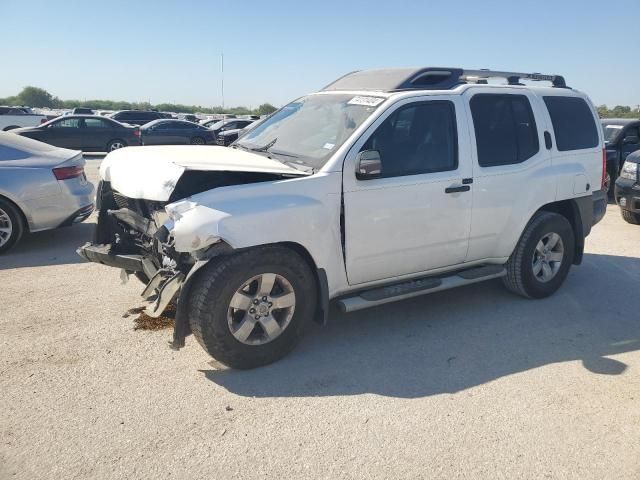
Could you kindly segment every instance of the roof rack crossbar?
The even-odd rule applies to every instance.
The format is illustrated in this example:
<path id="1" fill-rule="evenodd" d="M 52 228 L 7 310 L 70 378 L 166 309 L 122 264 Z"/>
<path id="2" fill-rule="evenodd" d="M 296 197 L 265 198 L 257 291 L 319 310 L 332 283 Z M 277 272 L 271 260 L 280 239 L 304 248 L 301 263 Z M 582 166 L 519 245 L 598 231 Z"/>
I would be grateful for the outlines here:
<path id="1" fill-rule="evenodd" d="M 551 82 L 554 87 L 563 88 L 567 87 L 564 77 L 560 75 L 550 74 L 511 72 L 486 70 L 488 69 L 471 70 L 463 69 L 463 73 L 459 79 L 463 81 L 474 78 L 478 79 L 499 78 L 505 78 L 509 84 L 516 85 L 520 83 L 520 80 L 543 81 Z"/>

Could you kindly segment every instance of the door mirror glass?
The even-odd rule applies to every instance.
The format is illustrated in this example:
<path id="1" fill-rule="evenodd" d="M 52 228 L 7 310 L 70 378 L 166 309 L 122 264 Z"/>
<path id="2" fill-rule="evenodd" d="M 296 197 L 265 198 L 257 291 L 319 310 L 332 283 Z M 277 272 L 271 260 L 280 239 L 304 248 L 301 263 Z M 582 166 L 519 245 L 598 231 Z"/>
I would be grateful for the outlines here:
<path id="1" fill-rule="evenodd" d="M 378 178 L 381 176 L 382 163 L 380 153 L 376 150 L 366 150 L 359 153 L 356 158 L 356 179 L 363 180 Z"/>
<path id="2" fill-rule="evenodd" d="M 624 144 L 638 144 L 640 141 L 640 140 L 637 136 L 629 135 L 631 136 L 626 136 L 623 141 Z"/>

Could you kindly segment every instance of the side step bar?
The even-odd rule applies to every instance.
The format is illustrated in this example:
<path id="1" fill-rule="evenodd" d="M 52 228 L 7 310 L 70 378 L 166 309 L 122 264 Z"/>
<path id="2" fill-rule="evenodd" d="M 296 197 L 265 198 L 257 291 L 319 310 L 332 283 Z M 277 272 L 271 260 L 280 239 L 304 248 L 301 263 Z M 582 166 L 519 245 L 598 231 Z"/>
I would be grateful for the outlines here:
<path id="1" fill-rule="evenodd" d="M 505 276 L 507 272 L 503 265 L 489 265 L 460 271 L 446 276 L 426 277 L 363 291 L 355 295 L 338 300 L 338 305 L 343 312 L 351 312 L 387 303 L 458 287 Z"/>

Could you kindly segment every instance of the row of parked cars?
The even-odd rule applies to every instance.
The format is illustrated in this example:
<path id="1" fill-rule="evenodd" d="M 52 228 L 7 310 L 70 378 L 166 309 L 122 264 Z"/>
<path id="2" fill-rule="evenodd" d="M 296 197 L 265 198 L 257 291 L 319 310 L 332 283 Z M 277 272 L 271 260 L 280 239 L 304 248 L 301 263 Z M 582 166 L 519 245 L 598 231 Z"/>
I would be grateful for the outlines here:
<path id="1" fill-rule="evenodd" d="M 126 111 L 117 113 L 110 117 L 95 115 L 66 115 L 34 126 L 11 129 L 12 133 L 44 142 L 59 147 L 81 150 L 87 152 L 110 152 L 128 146 L 151 145 L 177 145 L 182 144 L 205 145 L 219 144 L 227 146 L 237 138 L 240 131 L 255 122 L 253 119 L 228 119 L 211 121 L 201 124 L 179 119 L 158 118 L 159 112 Z"/>

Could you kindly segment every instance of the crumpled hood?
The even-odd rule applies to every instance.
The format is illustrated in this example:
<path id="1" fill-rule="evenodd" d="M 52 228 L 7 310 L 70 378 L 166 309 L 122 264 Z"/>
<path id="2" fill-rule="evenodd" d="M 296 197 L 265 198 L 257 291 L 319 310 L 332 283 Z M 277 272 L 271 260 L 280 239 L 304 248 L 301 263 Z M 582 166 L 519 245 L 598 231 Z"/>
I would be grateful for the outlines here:
<path id="1" fill-rule="evenodd" d="M 194 146 L 164 146 L 130 147 L 117 150 L 108 154 L 100 165 L 100 175 L 103 180 L 111 182 L 111 187 L 127 197 L 167 202 L 184 170 L 252 172 L 294 175 L 306 175 L 305 173 L 263 156 L 242 150 L 218 146 Z"/>

